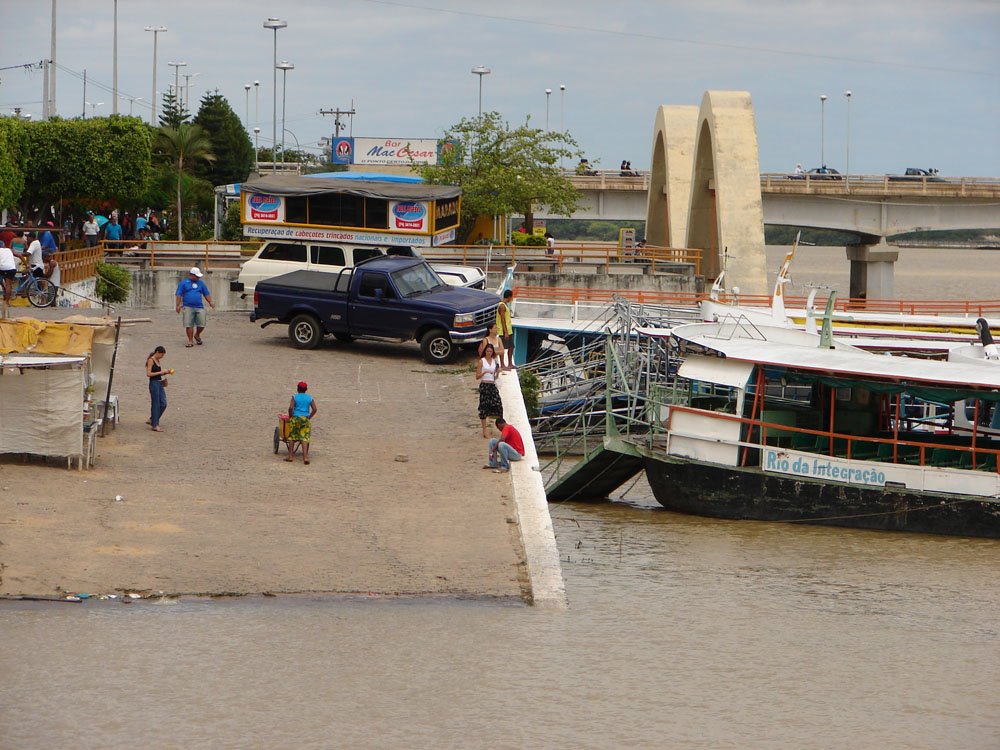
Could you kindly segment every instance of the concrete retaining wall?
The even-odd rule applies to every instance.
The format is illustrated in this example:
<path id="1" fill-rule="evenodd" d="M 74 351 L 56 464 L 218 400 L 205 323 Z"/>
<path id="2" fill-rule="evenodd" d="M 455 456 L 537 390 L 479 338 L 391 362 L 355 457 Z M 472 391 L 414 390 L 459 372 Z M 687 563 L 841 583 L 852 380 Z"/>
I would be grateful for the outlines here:
<path id="1" fill-rule="evenodd" d="M 127 306 L 131 308 L 147 308 L 168 309 L 174 307 L 176 287 L 188 275 L 185 269 L 163 269 L 149 270 L 132 270 L 132 289 Z M 236 280 L 239 269 L 219 269 L 206 272 L 203 279 L 208 287 L 217 309 L 221 311 L 248 311 L 252 309 L 252 296 L 242 300 L 239 293 L 229 291 L 230 280 Z"/>

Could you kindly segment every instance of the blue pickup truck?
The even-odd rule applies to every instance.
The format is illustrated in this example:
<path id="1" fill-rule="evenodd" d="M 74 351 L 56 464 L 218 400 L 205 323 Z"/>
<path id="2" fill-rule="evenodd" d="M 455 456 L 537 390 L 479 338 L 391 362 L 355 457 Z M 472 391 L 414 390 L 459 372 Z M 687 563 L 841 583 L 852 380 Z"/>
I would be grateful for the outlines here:
<path id="1" fill-rule="evenodd" d="M 254 292 L 254 308 L 250 321 L 263 321 L 262 328 L 275 323 L 287 324 L 290 343 L 297 348 L 314 349 L 327 333 L 341 341 L 351 341 L 359 336 L 401 341 L 418 340 L 424 360 L 433 364 L 448 362 L 457 345 L 475 343 L 482 339 L 495 316 L 499 298 L 490 292 L 447 285 L 423 259 L 377 256 L 334 274 L 301 270 L 258 282 Z"/>

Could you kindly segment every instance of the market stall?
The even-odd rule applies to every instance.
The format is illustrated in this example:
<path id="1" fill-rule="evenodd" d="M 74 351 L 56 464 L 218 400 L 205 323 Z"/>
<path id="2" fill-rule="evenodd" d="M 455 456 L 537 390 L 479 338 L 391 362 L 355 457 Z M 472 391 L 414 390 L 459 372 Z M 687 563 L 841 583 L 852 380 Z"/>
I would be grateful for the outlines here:
<path id="1" fill-rule="evenodd" d="M 28 454 L 49 457 L 65 457 L 70 465 L 75 457 L 81 467 L 93 464 L 94 438 L 104 416 L 115 345 L 115 324 L 104 319 L 49 321 L 21 318 L 17 319 L 0 319 L 0 453 Z"/>

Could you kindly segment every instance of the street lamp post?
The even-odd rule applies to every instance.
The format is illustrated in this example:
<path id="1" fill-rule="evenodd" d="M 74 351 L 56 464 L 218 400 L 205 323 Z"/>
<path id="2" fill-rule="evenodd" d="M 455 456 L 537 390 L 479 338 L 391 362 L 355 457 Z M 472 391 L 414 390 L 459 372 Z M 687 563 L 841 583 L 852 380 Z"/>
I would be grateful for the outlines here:
<path id="1" fill-rule="evenodd" d="M 259 91 L 260 83 L 258 79 L 253 82 L 255 93 L 255 118 L 254 122 L 259 124 Z"/>
<path id="2" fill-rule="evenodd" d="M 550 97 L 552 93 L 552 89 L 546 87 L 545 91 L 546 99 L 546 110 L 545 127 L 547 133 L 549 130 L 549 111 Z"/>
<path id="3" fill-rule="evenodd" d="M 820 95 L 821 109 L 821 154 L 820 167 L 826 167 L 825 154 L 825 103 L 828 97 L 824 94 Z"/>
<path id="4" fill-rule="evenodd" d="M 847 100 L 847 126 L 846 149 L 845 180 L 845 187 L 849 187 L 850 163 L 850 144 L 851 126 L 850 109 L 852 93 L 850 90 L 845 91 L 845 96 Z"/>
<path id="5" fill-rule="evenodd" d="M 285 126 L 286 99 L 287 87 L 287 72 L 294 69 L 294 64 L 284 60 L 277 64 L 278 69 L 282 70 L 283 76 L 282 118 L 282 136 L 281 140 L 282 156 L 282 164 L 285 164 L 285 146 L 284 142 Z"/>
<path id="6" fill-rule="evenodd" d="M 254 127 L 253 130 L 255 138 L 255 172 L 259 174 L 259 136 L 261 129 L 258 127 Z"/>
<path id="7" fill-rule="evenodd" d="M 491 73 L 491 70 L 482 65 L 479 65 L 471 70 L 471 72 L 479 77 L 479 116 L 481 119 L 482 111 L 482 85 L 483 77 Z"/>
<path id="8" fill-rule="evenodd" d="M 175 67 L 174 100 L 174 105 L 179 117 L 183 112 L 183 102 L 180 91 L 179 82 L 179 68 L 187 65 L 187 62 L 168 62 L 168 66 Z"/>
<path id="9" fill-rule="evenodd" d="M 118 0 L 114 0 L 113 31 L 113 105 L 112 114 L 118 115 L 118 11 Z"/>
<path id="10" fill-rule="evenodd" d="M 151 108 L 151 118 L 150 123 L 154 128 L 156 125 L 156 112 L 157 108 L 156 89 L 157 48 L 158 34 L 161 32 L 165 32 L 169 29 L 163 26 L 156 27 L 150 26 L 146 26 L 144 31 L 153 32 L 154 36 L 153 63 Z"/>
<path id="11" fill-rule="evenodd" d="M 288 27 L 287 21 L 270 17 L 263 24 L 264 28 L 273 30 L 274 34 L 273 53 L 273 61 L 272 126 L 272 172 L 276 171 L 276 165 L 274 157 L 274 152 L 277 142 L 277 132 L 276 125 L 277 121 L 276 102 L 277 76 L 277 33 L 279 29 Z"/>
<path id="12" fill-rule="evenodd" d="M 190 79 L 202 75 L 198 73 L 189 74 L 182 74 L 185 79 L 184 95 L 183 106 L 184 110 L 190 112 L 190 104 L 189 95 Z"/>
<path id="13" fill-rule="evenodd" d="M 251 84 L 245 84 L 244 87 L 246 96 L 245 117 L 245 125 L 249 125 L 249 93 L 251 88 Z"/>
<path id="14" fill-rule="evenodd" d="M 130 107 L 129 116 L 133 116 L 133 106 L 136 101 L 143 101 L 143 97 L 129 97 L 130 103 Z"/>
<path id="15" fill-rule="evenodd" d="M 96 114 L 96 107 L 103 106 L 104 102 L 92 102 L 86 101 L 85 103 L 91 107 L 91 118 Z"/>
<path id="16" fill-rule="evenodd" d="M 566 87 L 563 83 L 559 85 L 560 92 L 560 131 L 564 133 L 565 132 L 564 121 L 564 99 Z M 563 169 L 563 158 L 560 154 L 560 169 Z"/>

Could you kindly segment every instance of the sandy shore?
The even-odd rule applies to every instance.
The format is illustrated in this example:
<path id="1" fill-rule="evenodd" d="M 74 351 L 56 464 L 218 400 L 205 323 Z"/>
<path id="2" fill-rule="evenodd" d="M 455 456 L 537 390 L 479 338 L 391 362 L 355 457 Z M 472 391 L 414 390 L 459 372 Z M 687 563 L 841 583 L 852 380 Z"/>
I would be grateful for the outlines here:
<path id="1" fill-rule="evenodd" d="M 63 462 L 0 456 L 0 595 L 127 591 L 176 594 L 237 594 L 309 592 L 521 597 L 524 593 L 524 565 L 508 477 L 482 471 L 486 444 L 480 434 L 472 359 L 460 359 L 447 369 L 423 364 L 416 345 L 367 342 L 345 345 L 329 339 L 316 351 L 297 351 L 288 345 L 283 325 L 262 330 L 242 313 L 211 314 L 203 346 L 186 349 L 179 319 L 172 311 L 134 311 L 155 321 L 125 329 L 113 389 L 120 398 L 121 423 L 98 442 L 96 468 L 87 472 L 68 471 Z M 273 430 L 299 379 L 307 381 L 320 409 L 314 422 L 310 466 L 286 463 L 273 453 Z M 147 428 L 149 400 L 143 369 L 146 354 L 160 343 L 168 349 L 163 364 L 178 371 L 170 380 L 162 434 Z"/>

